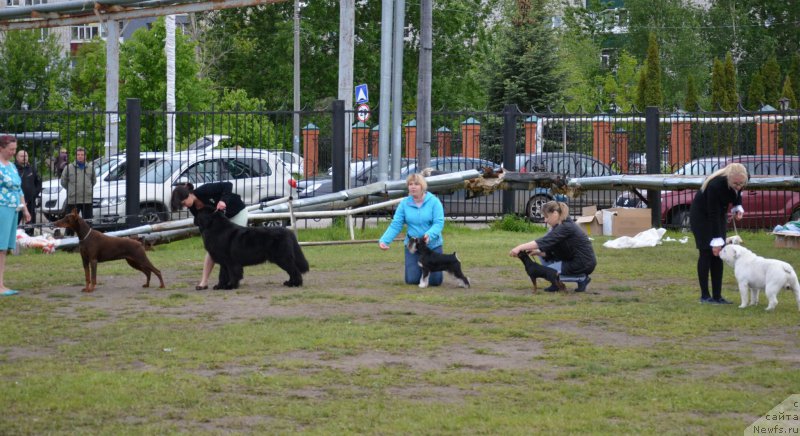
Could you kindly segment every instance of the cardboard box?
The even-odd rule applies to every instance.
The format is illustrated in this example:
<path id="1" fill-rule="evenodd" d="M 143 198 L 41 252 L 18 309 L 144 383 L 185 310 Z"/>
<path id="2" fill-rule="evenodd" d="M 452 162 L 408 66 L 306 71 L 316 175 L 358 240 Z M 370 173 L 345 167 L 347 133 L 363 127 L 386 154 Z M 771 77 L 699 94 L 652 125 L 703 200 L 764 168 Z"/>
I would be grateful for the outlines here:
<path id="1" fill-rule="evenodd" d="M 576 219 L 576 223 L 582 228 L 587 235 L 592 236 L 603 236 L 602 218 L 602 214 L 598 212 L 596 206 L 590 206 L 582 208 L 582 215 Z"/>
<path id="2" fill-rule="evenodd" d="M 796 249 L 800 248 L 800 236 L 795 233 L 785 232 L 775 232 L 773 233 L 776 237 L 774 244 L 775 247 L 780 248 L 791 248 Z"/>
<path id="3" fill-rule="evenodd" d="M 637 208 L 612 208 L 599 211 L 593 206 L 582 209 L 582 215 L 576 221 L 584 230 L 588 235 L 600 235 L 617 237 L 622 236 L 634 236 L 641 232 L 651 228 L 651 209 Z"/>

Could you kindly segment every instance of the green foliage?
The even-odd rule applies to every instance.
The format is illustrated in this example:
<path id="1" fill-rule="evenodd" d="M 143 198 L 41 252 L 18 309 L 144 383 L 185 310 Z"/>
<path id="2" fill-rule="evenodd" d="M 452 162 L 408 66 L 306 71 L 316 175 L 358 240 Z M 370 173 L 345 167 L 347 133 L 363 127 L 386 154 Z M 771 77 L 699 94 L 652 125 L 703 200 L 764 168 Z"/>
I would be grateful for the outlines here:
<path id="1" fill-rule="evenodd" d="M 284 149 L 288 145 L 282 140 L 290 140 L 281 136 L 270 119 L 268 114 L 263 111 L 264 104 L 263 100 L 256 98 L 249 98 L 245 90 L 229 90 L 225 89 L 222 94 L 219 105 L 215 109 L 224 112 L 231 112 L 237 115 L 228 122 L 220 123 L 214 130 L 220 134 L 230 135 L 232 144 L 250 148 Z"/>
<path id="2" fill-rule="evenodd" d="M 711 103 L 714 111 L 720 109 L 725 110 L 730 110 L 725 107 L 726 98 L 725 85 L 725 76 L 723 63 L 718 59 L 714 59 L 711 83 Z"/>
<path id="3" fill-rule="evenodd" d="M 86 109 L 93 108 L 104 111 L 105 106 L 106 76 L 106 46 L 104 41 L 98 38 L 88 43 L 82 44 L 73 58 L 73 66 L 70 78 L 70 92 L 69 107 L 76 109 Z"/>
<path id="4" fill-rule="evenodd" d="M 263 100 L 268 108 L 291 107 L 293 80 L 293 5 L 291 1 L 247 8 L 247 14 L 235 9 L 211 12 L 200 15 L 201 26 L 204 30 L 201 43 L 203 64 L 208 66 L 209 77 L 220 87 L 245 90 L 249 95 Z M 500 1 L 449 0 L 437 2 L 432 14 L 436 29 L 433 35 L 433 74 L 432 107 L 463 107 L 484 108 L 486 103 L 486 87 L 482 86 L 486 58 L 492 55 L 496 31 L 486 23 Z M 338 67 L 339 1 L 320 0 L 311 2 L 301 2 L 301 105 L 307 108 L 329 109 L 331 99 L 338 98 Z M 380 86 L 381 2 L 369 1 L 355 3 L 354 83 L 367 83 L 370 87 L 370 103 L 374 105 L 380 101 Z M 416 93 L 419 40 L 419 8 L 407 3 L 406 18 L 407 31 L 403 61 L 403 105 L 406 110 L 416 108 Z"/>
<path id="5" fill-rule="evenodd" d="M 736 82 L 735 70 L 731 54 L 727 53 L 725 58 L 724 69 L 724 81 L 723 85 L 724 91 L 724 101 L 723 106 L 728 110 L 736 110 L 739 101 L 738 96 Z"/>
<path id="6" fill-rule="evenodd" d="M 792 56 L 792 60 L 787 74 L 791 79 L 791 83 L 793 88 L 800 87 L 800 53 L 796 53 Z"/>
<path id="7" fill-rule="evenodd" d="M 765 88 L 762 75 L 757 71 L 752 74 L 750 85 L 748 89 L 747 108 L 751 110 L 759 110 L 764 105 L 765 97 Z"/>
<path id="8" fill-rule="evenodd" d="M 550 25 L 549 17 L 544 9 L 532 6 L 530 9 L 516 12 L 503 30 L 504 45 L 499 48 L 499 56 L 491 66 L 492 73 L 489 86 L 489 107 L 494 110 L 499 110 L 507 104 L 515 104 L 523 111 L 534 109 L 542 110 L 559 101 L 562 82 L 561 74 L 558 70 L 554 32 Z"/>
<path id="9" fill-rule="evenodd" d="M 163 17 L 154 23 L 150 29 L 140 28 L 120 48 L 120 101 L 130 98 L 140 98 L 143 110 L 155 110 L 164 108 L 166 103 L 166 57 L 164 51 L 164 43 L 166 36 L 166 31 Z M 201 110 L 207 108 L 213 97 L 209 81 L 198 78 L 198 66 L 195 59 L 194 45 L 181 31 L 176 30 L 175 62 L 176 66 L 175 91 L 176 110 Z M 252 75 L 252 70 L 247 71 Z"/>
<path id="10" fill-rule="evenodd" d="M 686 94 L 684 102 L 684 109 L 688 111 L 694 111 L 698 110 L 699 103 L 695 81 L 693 76 L 689 76 L 687 80 L 687 85 Z"/>
<path id="11" fill-rule="evenodd" d="M 599 46 L 589 38 L 573 32 L 559 37 L 559 59 L 558 70 L 564 81 L 564 98 L 567 109 L 572 112 L 578 112 L 582 107 L 584 111 L 590 110 L 599 103 L 606 105 L 609 94 L 605 89 L 603 93 L 598 92 L 597 82 L 602 79 L 598 61 L 600 54 Z"/>
<path id="12" fill-rule="evenodd" d="M 657 42 L 661 73 L 660 84 L 662 95 L 660 106 L 673 107 L 679 106 L 685 101 L 686 77 L 693 76 L 700 89 L 704 88 L 707 78 L 705 72 L 710 59 L 707 41 L 702 36 L 705 12 L 703 8 L 695 6 L 696 2 L 688 2 L 684 0 L 626 0 L 622 2 L 613 2 L 614 6 L 624 2 L 624 7 L 621 11 L 628 19 L 628 32 L 621 40 L 620 45 L 639 59 L 644 59 L 649 51 L 650 35 L 654 34 Z M 608 1 L 599 2 L 607 5 Z"/>
<path id="13" fill-rule="evenodd" d="M 646 59 L 644 63 L 643 70 L 640 76 L 637 100 L 637 104 L 641 110 L 648 106 L 653 106 L 660 107 L 663 102 L 663 94 L 661 80 L 661 75 L 660 58 L 658 44 L 655 33 L 650 33 Z"/>
<path id="14" fill-rule="evenodd" d="M 782 78 L 781 70 L 775 55 L 771 55 L 763 67 L 761 73 L 764 81 L 765 89 L 765 103 L 777 108 L 778 106 L 778 101 L 781 95 L 782 85 L 781 76 Z"/>
<path id="15" fill-rule="evenodd" d="M 504 215 L 501 219 L 492 222 L 490 226 L 492 230 L 499 231 L 531 233 L 543 233 L 545 228 L 540 224 L 535 224 L 521 217 L 514 215 Z"/>
<path id="16" fill-rule="evenodd" d="M 42 40 L 40 30 L 3 31 L 0 40 L 0 109 L 20 110 L 24 105 L 31 109 L 49 109 L 52 103 L 57 103 L 67 92 L 68 65 L 66 59 L 62 57 L 61 49 L 54 34 L 49 34 Z M 17 127 L 6 124 L 5 129 L 14 131 Z M 14 124 L 14 119 L 8 122 Z"/>

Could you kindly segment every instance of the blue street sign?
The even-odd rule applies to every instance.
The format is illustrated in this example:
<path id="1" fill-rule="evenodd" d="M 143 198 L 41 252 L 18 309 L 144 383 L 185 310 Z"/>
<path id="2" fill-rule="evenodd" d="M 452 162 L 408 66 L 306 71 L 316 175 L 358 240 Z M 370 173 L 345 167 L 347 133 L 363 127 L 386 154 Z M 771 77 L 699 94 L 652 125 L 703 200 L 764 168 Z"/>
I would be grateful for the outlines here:
<path id="1" fill-rule="evenodd" d="M 356 103 L 357 104 L 365 103 L 369 101 L 368 96 L 368 89 L 367 84 L 360 84 L 362 85 L 357 85 L 355 89 Z"/>

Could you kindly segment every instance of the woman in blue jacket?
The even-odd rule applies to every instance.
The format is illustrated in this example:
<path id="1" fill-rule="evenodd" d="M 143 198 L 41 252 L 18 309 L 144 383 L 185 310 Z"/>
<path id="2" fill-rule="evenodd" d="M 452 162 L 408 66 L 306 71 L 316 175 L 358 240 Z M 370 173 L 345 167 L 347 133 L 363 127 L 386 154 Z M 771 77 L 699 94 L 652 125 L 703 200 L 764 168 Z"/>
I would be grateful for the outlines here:
<path id="1" fill-rule="evenodd" d="M 407 246 L 410 237 L 423 238 L 434 252 L 442 253 L 443 238 L 441 234 L 444 224 L 444 211 L 440 200 L 434 195 L 427 191 L 427 182 L 421 174 L 412 174 L 407 179 L 407 184 L 409 195 L 399 204 L 391 223 L 379 241 L 379 247 L 383 250 L 388 250 L 391 243 L 400 232 L 405 224 L 407 228 L 405 240 L 405 283 L 410 284 L 419 284 L 422 273 L 421 268 L 418 264 L 419 254 L 409 252 Z M 443 280 L 443 272 L 431 272 L 429 279 L 429 286 L 439 286 Z"/>

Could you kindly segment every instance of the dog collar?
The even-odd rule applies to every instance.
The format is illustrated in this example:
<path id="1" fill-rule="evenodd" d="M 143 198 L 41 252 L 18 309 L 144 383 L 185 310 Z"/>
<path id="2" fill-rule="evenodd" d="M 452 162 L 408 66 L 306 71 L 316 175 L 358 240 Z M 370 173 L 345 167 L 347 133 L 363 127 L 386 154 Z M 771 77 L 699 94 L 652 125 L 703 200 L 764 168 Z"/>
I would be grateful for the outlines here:
<path id="1" fill-rule="evenodd" d="M 79 236 L 79 241 L 85 240 L 91 233 L 93 230 L 91 227 L 89 230 L 83 238 L 80 238 Z"/>

